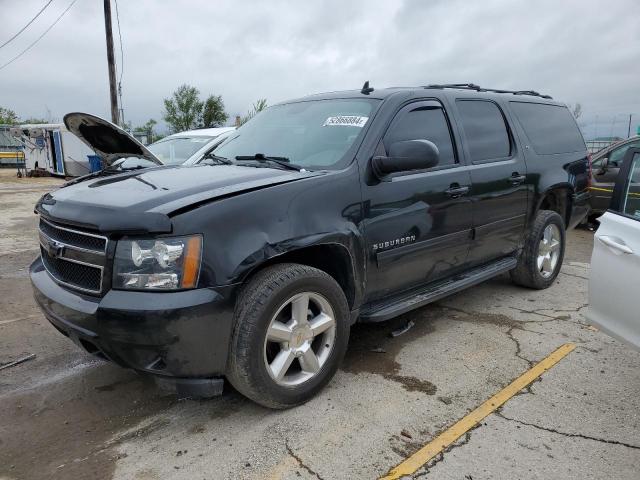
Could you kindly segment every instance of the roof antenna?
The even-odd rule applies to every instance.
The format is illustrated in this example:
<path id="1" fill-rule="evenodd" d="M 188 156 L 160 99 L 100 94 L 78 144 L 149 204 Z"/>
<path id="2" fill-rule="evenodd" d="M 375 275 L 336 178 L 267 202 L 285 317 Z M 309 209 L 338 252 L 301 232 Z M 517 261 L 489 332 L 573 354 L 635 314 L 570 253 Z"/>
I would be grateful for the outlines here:
<path id="1" fill-rule="evenodd" d="M 369 95 L 370 93 L 374 91 L 374 88 L 369 86 L 369 81 L 365 81 L 365 82 L 361 90 L 361 93 L 365 95 Z"/>

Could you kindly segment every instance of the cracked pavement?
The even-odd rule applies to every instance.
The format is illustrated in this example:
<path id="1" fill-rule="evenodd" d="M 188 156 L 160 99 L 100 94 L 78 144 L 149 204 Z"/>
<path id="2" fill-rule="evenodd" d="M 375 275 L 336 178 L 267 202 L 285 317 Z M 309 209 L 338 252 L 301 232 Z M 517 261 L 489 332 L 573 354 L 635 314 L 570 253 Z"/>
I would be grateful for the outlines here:
<path id="1" fill-rule="evenodd" d="M 179 401 L 158 391 L 152 381 L 86 355 L 46 323 L 32 301 L 25 267 L 38 252 L 32 203 L 54 183 L 15 185 L 0 178 L 0 200 L 4 201 L 0 224 L 0 286 L 5 294 L 0 299 L 0 364 L 33 352 L 37 359 L 0 371 L 0 479 L 79 478 L 106 479 L 366 479 L 379 477 L 565 342 L 576 342 L 576 350 L 415 474 L 415 478 L 443 479 L 592 478 L 637 479 L 640 469 L 640 354 L 584 324 L 592 233 L 580 229 L 570 233 L 566 261 L 556 283 L 545 292 L 516 288 L 505 275 L 384 324 L 354 326 L 345 363 L 327 389 L 307 404 L 288 411 L 269 411 L 252 403 L 227 387 L 223 396 L 208 401 Z M 395 339 L 388 334 L 412 319 L 416 326 Z"/>

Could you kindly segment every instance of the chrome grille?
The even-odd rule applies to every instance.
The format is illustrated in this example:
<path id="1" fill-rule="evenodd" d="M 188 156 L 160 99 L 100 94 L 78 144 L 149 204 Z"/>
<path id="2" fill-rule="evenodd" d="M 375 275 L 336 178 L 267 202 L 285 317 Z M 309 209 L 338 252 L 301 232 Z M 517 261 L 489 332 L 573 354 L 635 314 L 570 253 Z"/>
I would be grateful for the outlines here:
<path id="1" fill-rule="evenodd" d="M 49 256 L 43 247 L 41 247 L 41 252 L 44 265 L 47 270 L 55 279 L 71 286 L 79 287 L 97 293 L 101 291 L 101 270 L 87 265 L 72 262 L 58 258 L 54 258 Z"/>
<path id="2" fill-rule="evenodd" d="M 55 225 L 43 219 L 40 219 L 40 231 L 47 235 L 49 237 L 69 245 L 92 250 L 103 252 L 106 250 L 106 245 L 107 239 L 104 237 L 68 229 L 68 228 Z"/>
<path id="3" fill-rule="evenodd" d="M 102 288 L 108 239 L 103 236 L 78 230 L 57 224 L 41 218 L 40 222 L 39 235 L 43 265 L 51 277 L 58 283 L 74 289 L 93 294 L 101 294 Z"/>

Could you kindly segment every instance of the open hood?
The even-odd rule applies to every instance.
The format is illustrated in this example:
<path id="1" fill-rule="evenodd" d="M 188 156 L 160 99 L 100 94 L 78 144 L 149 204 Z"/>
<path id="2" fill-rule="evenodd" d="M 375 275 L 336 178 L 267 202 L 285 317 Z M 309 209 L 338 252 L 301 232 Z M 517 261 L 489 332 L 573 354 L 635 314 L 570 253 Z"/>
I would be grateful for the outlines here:
<path id="1" fill-rule="evenodd" d="M 64 115 L 64 123 L 67 129 L 100 155 L 107 166 L 121 158 L 132 157 L 143 158 L 161 166 L 161 161 L 150 152 L 144 145 L 118 126 L 102 118 L 86 113 L 75 112 Z"/>

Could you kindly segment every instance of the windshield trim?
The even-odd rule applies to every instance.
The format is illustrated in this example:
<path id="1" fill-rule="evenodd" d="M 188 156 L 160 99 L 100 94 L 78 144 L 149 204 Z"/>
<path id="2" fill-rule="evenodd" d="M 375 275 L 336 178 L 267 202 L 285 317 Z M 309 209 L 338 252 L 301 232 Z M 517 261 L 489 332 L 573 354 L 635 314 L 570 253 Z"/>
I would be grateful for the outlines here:
<path id="1" fill-rule="evenodd" d="M 147 146 L 149 147 L 170 141 L 175 140 L 179 140 L 202 139 L 206 139 L 209 141 L 214 139 L 218 137 L 219 136 L 207 136 L 204 135 L 200 136 L 172 136 L 166 137 L 155 142 Z"/>

